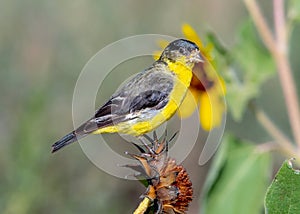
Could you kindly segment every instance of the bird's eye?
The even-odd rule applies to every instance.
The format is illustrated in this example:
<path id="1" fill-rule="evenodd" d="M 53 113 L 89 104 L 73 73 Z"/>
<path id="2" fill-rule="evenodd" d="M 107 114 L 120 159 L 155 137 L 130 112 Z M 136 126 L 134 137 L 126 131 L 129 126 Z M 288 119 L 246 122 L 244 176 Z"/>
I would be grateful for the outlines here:
<path id="1" fill-rule="evenodd" d="M 181 54 L 185 54 L 185 51 L 183 47 L 181 47 L 180 46 L 179 51 Z"/>

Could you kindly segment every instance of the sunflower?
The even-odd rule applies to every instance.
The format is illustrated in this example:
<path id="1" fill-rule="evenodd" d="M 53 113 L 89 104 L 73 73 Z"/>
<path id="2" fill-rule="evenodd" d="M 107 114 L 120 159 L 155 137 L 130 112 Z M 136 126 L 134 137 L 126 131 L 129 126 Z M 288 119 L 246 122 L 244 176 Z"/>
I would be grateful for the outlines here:
<path id="1" fill-rule="evenodd" d="M 212 55 L 213 46 L 211 43 L 206 46 L 204 46 L 201 39 L 193 28 L 188 24 L 183 24 L 182 29 L 183 34 L 185 38 L 197 44 L 201 52 L 204 59 L 204 63 L 198 64 L 194 66 L 193 73 L 194 73 L 190 87 L 184 100 L 179 109 L 178 113 L 179 117 L 184 118 L 190 117 L 199 105 L 199 111 L 200 123 L 202 127 L 205 131 L 209 131 L 212 129 L 221 125 L 223 115 L 226 110 L 224 99 L 226 89 L 224 80 L 218 75 L 214 67 L 214 63 Z M 160 41 L 159 45 L 162 49 L 168 44 L 166 41 Z M 158 55 L 159 57 L 160 52 L 155 52 L 154 57 L 156 60 Z"/>

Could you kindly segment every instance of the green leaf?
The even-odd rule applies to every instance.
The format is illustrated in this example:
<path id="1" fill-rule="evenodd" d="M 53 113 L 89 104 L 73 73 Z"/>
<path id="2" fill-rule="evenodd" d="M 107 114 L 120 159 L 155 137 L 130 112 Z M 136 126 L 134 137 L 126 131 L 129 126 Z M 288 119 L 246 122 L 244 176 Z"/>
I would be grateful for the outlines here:
<path id="1" fill-rule="evenodd" d="M 202 207 L 201 213 L 216 214 L 233 214 L 238 213 L 248 214 L 259 213 L 263 208 L 263 201 L 265 193 L 269 183 L 268 179 L 270 174 L 270 166 L 271 162 L 269 154 L 259 150 L 256 146 L 243 142 L 231 136 L 226 136 L 219 151 L 217 153 L 213 163 L 204 188 L 204 193 L 201 207 Z"/>
<path id="2" fill-rule="evenodd" d="M 219 177 L 222 172 L 220 171 L 223 169 L 228 156 L 230 144 L 225 142 L 228 142 L 230 137 L 231 136 L 228 135 L 224 136 L 223 141 L 218 149 L 217 153 L 216 154 L 210 167 L 210 170 L 206 179 L 204 187 L 202 191 L 202 198 L 201 213 L 203 212 L 205 213 L 206 208 L 207 210 L 207 206 L 209 199 L 208 195 L 209 197 L 211 190 L 212 190 L 214 185 L 216 184 Z"/>
<path id="3" fill-rule="evenodd" d="M 291 160 L 284 162 L 282 166 L 279 170 L 267 192 L 266 196 L 265 201 L 266 212 L 270 214 L 276 213 L 285 214 L 296 214 L 300 213 L 300 171 L 292 168 L 292 164 Z"/>
<path id="4" fill-rule="evenodd" d="M 270 54 L 258 38 L 252 22 L 246 21 L 242 26 L 238 34 L 238 42 L 229 52 L 230 55 L 227 66 L 218 69 L 224 72 L 227 89 L 227 93 L 226 96 L 228 105 L 233 117 L 236 121 L 240 121 L 247 106 L 250 100 L 259 96 L 262 84 L 269 78 L 274 75 L 276 71 L 274 61 Z"/>

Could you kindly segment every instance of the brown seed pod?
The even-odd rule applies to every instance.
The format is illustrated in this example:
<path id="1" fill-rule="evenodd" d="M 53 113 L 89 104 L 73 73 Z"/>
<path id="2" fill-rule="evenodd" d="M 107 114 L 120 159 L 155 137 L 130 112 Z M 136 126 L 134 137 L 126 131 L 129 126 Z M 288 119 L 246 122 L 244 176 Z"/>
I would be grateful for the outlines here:
<path id="1" fill-rule="evenodd" d="M 129 167 L 139 172 L 139 173 L 136 177 L 145 181 L 148 187 L 146 193 L 142 196 L 148 200 L 143 200 L 135 213 L 141 214 L 146 213 L 150 213 L 150 209 L 156 213 L 179 214 L 186 213 L 189 204 L 192 200 L 192 196 L 193 192 L 192 188 L 192 184 L 186 171 L 183 166 L 177 165 L 175 159 L 168 157 L 168 142 L 164 138 L 160 143 L 155 134 L 154 135 L 153 139 L 146 137 L 150 142 L 150 146 L 144 143 L 143 147 L 136 145 L 141 152 L 141 155 L 130 155 L 140 162 L 140 165 L 132 166 L 126 165 Z M 145 201 L 149 202 L 146 206 Z"/>

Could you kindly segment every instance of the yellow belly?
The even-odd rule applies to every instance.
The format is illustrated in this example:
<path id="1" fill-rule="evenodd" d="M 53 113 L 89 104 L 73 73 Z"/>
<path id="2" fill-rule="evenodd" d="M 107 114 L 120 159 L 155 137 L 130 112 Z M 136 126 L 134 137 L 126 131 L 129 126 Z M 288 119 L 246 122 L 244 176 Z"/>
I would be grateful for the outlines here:
<path id="1" fill-rule="evenodd" d="M 170 99 L 166 106 L 152 118 L 146 121 L 142 121 L 136 122 L 130 121 L 122 122 L 113 126 L 111 126 L 99 129 L 93 132 L 93 134 L 108 133 L 113 133 L 117 132 L 131 135 L 138 136 L 144 134 L 153 130 L 163 123 L 171 118 L 174 114 L 182 102 L 186 94 L 188 88 L 190 84 L 192 77 L 192 70 L 189 68 L 179 63 L 170 63 L 169 66 L 170 70 L 174 72 L 177 78 L 174 79 L 174 87 L 170 94 Z"/>

